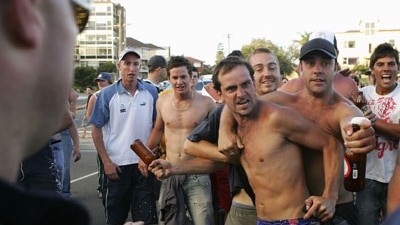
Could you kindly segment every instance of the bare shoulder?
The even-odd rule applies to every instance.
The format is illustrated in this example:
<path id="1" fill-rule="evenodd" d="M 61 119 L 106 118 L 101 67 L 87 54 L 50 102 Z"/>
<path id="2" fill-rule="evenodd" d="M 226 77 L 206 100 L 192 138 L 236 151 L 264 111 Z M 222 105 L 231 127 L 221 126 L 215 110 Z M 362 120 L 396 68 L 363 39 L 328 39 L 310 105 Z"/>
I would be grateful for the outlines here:
<path id="1" fill-rule="evenodd" d="M 209 97 L 196 92 L 195 95 L 195 99 L 198 99 L 199 103 L 203 105 L 207 105 L 211 107 L 216 107 L 216 105 L 213 99 Z"/>
<path id="2" fill-rule="evenodd" d="M 350 118 L 356 116 L 363 116 L 362 112 L 348 99 L 341 95 L 336 92 L 335 93 L 335 98 L 337 103 L 335 105 L 334 111 L 338 120 L 340 120 Z"/>
<path id="3" fill-rule="evenodd" d="M 173 91 L 169 91 L 171 92 L 167 92 L 159 95 L 156 103 L 156 107 L 159 109 L 160 109 L 167 103 L 172 101 L 172 97 L 174 93 Z"/>
<path id="4" fill-rule="evenodd" d="M 299 77 L 290 80 L 279 89 L 281 91 L 287 92 L 290 93 L 294 93 L 303 90 L 305 86 L 304 85 L 303 79 L 302 79 Z"/>
<path id="5" fill-rule="evenodd" d="M 333 85 L 335 90 L 345 97 L 345 98 L 349 99 L 358 92 L 358 88 L 357 85 L 354 80 L 349 77 L 342 76 L 339 72 L 335 74 Z"/>
<path id="6" fill-rule="evenodd" d="M 260 105 L 260 114 L 258 114 L 262 117 L 267 116 L 275 122 L 279 123 L 284 120 L 298 117 L 300 114 L 294 109 L 293 108 L 270 101 L 261 101 L 259 105 Z"/>

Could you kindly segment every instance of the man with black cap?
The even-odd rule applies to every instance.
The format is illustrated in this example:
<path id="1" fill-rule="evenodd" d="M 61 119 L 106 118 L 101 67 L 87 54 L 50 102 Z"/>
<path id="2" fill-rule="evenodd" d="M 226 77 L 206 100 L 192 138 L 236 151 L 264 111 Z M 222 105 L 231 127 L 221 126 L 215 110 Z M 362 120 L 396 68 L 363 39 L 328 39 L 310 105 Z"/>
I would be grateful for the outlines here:
<path id="1" fill-rule="evenodd" d="M 145 224 L 158 224 L 155 193 L 153 189 L 156 181 L 155 176 L 144 177 L 138 169 L 139 157 L 130 149 L 130 145 L 138 138 L 145 142 L 149 136 L 156 117 L 156 110 L 155 105 L 158 98 L 158 94 L 157 90 L 153 85 L 143 82 L 139 79 L 141 66 L 141 54 L 133 48 L 129 47 L 122 51 L 119 58 L 118 67 L 121 79 L 101 91 L 95 104 L 90 120 L 90 124 L 92 124 L 92 135 L 94 143 L 103 164 L 104 168 L 103 186 L 102 190 L 106 219 L 106 224 L 123 224 L 127 218 L 130 210 L 133 221 L 144 221 Z"/>
<path id="2" fill-rule="evenodd" d="M 165 58 L 163 56 L 159 55 L 154 55 L 149 59 L 148 64 L 148 69 L 149 71 L 148 78 L 143 80 L 146 82 L 152 84 L 157 88 L 158 92 L 162 91 L 159 87 L 159 83 L 162 81 L 166 80 L 167 76 L 167 72 L 166 68 L 167 62 Z"/>
<path id="3" fill-rule="evenodd" d="M 337 152 L 337 163 L 343 168 L 344 152 L 345 148 L 353 153 L 368 152 L 374 148 L 375 142 L 375 133 L 369 121 L 362 122 L 360 131 L 353 132 L 349 121 L 354 117 L 360 117 L 364 114 L 353 104 L 334 90 L 332 85 L 337 67 L 336 59 L 337 55 L 333 44 L 328 40 L 321 38 L 316 38 L 309 41 L 301 48 L 299 70 L 302 75 L 301 78 L 306 88 L 293 94 L 289 94 L 279 91 L 274 92 L 261 96 L 260 99 L 265 100 L 294 108 L 304 116 L 312 121 L 328 134 L 336 138 Z M 328 175 L 323 173 L 323 169 L 325 165 L 321 152 L 304 149 L 303 154 L 307 183 L 311 194 L 325 196 L 324 189 L 324 180 L 329 179 Z M 349 224 L 354 225 L 359 224 L 359 214 L 353 202 L 353 197 L 352 193 L 344 189 L 343 180 L 343 176 L 339 176 L 336 180 L 339 190 L 336 197 L 336 212 L 332 220 L 333 224 Z M 220 149 L 230 149 L 229 144 L 219 143 Z M 221 138 L 220 134 L 220 140 L 228 140 L 232 138 Z"/>
<path id="4" fill-rule="evenodd" d="M 348 77 L 350 71 L 349 69 L 340 70 L 340 69 L 338 64 L 337 72 L 335 74 L 333 81 L 333 86 L 336 91 L 341 94 L 346 98 L 352 100 L 352 97 L 356 96 L 358 91 L 358 87 L 352 79 Z M 334 46 L 337 57 L 339 53 L 337 46 L 337 41 L 334 33 L 328 30 L 319 30 L 311 33 L 309 40 L 317 38 L 322 38 L 327 40 L 331 42 Z M 284 85 L 279 89 L 286 92 L 293 93 L 304 89 L 304 83 L 300 76 L 291 80 Z"/>
<path id="5" fill-rule="evenodd" d="M 278 99 L 274 92 L 269 96 L 265 95 L 266 99 L 277 101 L 281 104 L 295 108 L 302 114 L 314 122 L 328 134 L 336 137 L 338 146 L 338 153 L 340 157 L 339 165 L 343 166 L 344 148 L 355 147 L 350 145 L 347 141 L 358 139 L 357 133 L 352 134 L 352 130 L 350 125 L 350 120 L 354 117 L 361 117 L 365 115 L 353 104 L 333 89 L 333 82 L 338 65 L 336 61 L 336 51 L 333 44 L 328 40 L 321 38 L 316 38 L 309 41 L 301 48 L 299 70 L 302 75 L 301 77 L 306 88 L 292 96 L 287 95 Z M 322 194 L 324 176 L 323 171 L 324 163 L 320 152 L 305 150 L 303 153 L 308 183 L 311 194 Z M 343 175 L 339 178 L 339 190 L 336 205 L 336 213 L 332 220 L 333 224 L 339 224 L 345 220 L 350 224 L 359 224 L 358 211 L 353 203 L 353 197 L 352 193 L 344 189 L 343 180 Z M 362 148 L 364 152 L 372 151 L 375 141 L 374 131 L 370 122 L 362 123 L 362 129 L 365 133 L 366 145 Z"/>

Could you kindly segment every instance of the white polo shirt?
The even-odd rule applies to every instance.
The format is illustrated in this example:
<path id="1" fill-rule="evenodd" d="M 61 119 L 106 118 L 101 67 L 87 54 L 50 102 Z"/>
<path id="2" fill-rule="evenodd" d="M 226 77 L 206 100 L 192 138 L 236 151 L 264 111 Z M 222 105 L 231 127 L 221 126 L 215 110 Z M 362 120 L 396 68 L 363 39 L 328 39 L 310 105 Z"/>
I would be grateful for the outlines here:
<path id="1" fill-rule="evenodd" d="M 103 139 L 108 155 L 113 162 L 120 166 L 138 163 L 139 159 L 137 155 L 131 150 L 130 146 L 135 139 L 141 139 L 145 144 L 150 134 L 156 117 L 156 110 L 155 106 L 158 96 L 157 89 L 152 85 L 138 80 L 138 85 L 137 90 L 133 96 L 124 88 L 119 79 L 119 81 L 102 89 L 97 99 L 89 123 L 103 130 Z"/>

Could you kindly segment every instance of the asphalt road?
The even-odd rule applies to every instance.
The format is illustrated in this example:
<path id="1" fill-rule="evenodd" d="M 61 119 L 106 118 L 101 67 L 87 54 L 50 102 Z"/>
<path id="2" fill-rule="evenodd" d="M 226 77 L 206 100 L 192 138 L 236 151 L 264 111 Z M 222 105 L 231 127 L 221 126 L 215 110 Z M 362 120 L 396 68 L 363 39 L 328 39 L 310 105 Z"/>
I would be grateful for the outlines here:
<path id="1" fill-rule="evenodd" d="M 97 181 L 98 177 L 97 170 L 97 160 L 96 162 L 97 153 L 94 147 L 91 136 L 90 127 L 88 130 L 86 139 L 80 139 L 80 149 L 82 157 L 78 162 L 71 162 L 71 186 L 72 198 L 83 204 L 88 209 L 92 219 L 92 225 L 105 225 L 104 209 L 102 203 L 97 194 L 96 187 L 97 189 Z M 85 110 L 78 110 L 75 120 L 79 132 L 81 135 L 81 123 Z M 85 104 L 87 98 L 85 94 L 80 94 L 77 105 Z"/>

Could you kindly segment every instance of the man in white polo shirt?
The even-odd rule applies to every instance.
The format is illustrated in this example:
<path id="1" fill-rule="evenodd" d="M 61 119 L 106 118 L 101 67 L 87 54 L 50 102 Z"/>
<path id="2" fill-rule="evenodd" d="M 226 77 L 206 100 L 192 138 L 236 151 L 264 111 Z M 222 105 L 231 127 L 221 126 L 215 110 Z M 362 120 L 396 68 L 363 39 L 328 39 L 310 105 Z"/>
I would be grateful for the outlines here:
<path id="1" fill-rule="evenodd" d="M 121 79 L 113 84 L 102 89 L 96 101 L 90 120 L 90 124 L 92 124 L 92 135 L 95 146 L 104 165 L 103 196 L 103 204 L 105 208 L 106 224 L 123 224 L 127 218 L 130 209 L 133 221 L 143 221 L 147 224 L 157 224 L 157 216 L 155 191 L 153 190 L 156 180 L 153 175 L 145 178 L 138 169 L 139 157 L 129 148 L 135 139 L 140 139 L 144 142 L 146 142 L 150 134 L 156 115 L 155 104 L 158 97 L 157 89 L 152 85 L 139 80 L 141 64 L 141 56 L 135 49 L 128 47 L 122 51 L 119 58 L 118 67 Z"/>

